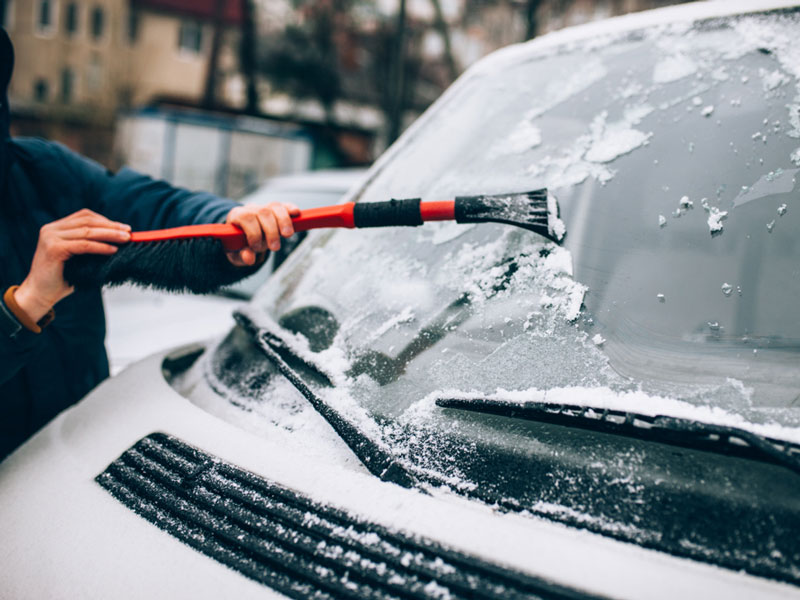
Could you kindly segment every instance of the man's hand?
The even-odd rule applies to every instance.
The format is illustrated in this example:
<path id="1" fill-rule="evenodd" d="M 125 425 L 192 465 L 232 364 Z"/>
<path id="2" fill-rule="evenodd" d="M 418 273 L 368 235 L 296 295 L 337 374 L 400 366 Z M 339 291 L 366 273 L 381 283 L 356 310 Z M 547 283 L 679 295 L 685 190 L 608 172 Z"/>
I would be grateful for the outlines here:
<path id="1" fill-rule="evenodd" d="M 15 292 L 14 298 L 21 309 L 34 321 L 38 321 L 59 301 L 73 292 L 73 288 L 66 283 L 63 276 L 64 262 L 72 256 L 80 254 L 97 254 L 110 255 L 117 251 L 115 244 L 127 243 L 130 239 L 130 226 L 110 220 L 88 209 L 84 209 L 66 217 L 43 226 L 40 230 L 37 246 L 29 273 L 23 282 Z"/>
<path id="2" fill-rule="evenodd" d="M 263 259 L 267 250 L 276 251 L 280 249 L 280 237 L 289 237 L 294 234 L 294 228 L 290 217 L 299 215 L 300 211 L 295 205 L 284 203 L 272 203 L 265 205 L 249 204 L 233 208 L 227 215 L 226 222 L 240 227 L 247 237 L 248 247 L 240 251 L 226 254 L 231 263 L 237 266 L 250 266 Z"/>

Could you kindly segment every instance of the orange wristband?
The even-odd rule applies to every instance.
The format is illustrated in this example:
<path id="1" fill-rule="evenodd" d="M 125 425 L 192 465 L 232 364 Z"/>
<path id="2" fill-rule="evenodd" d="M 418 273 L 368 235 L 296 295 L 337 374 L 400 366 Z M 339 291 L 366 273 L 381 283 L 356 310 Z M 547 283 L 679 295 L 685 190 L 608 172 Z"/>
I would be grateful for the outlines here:
<path id="1" fill-rule="evenodd" d="M 30 331 L 37 334 L 55 318 L 55 311 L 51 308 L 38 322 L 34 322 L 27 314 L 17 303 L 14 297 L 14 293 L 19 287 L 17 284 L 7 289 L 3 297 L 3 301 L 8 308 L 24 327 Z"/>

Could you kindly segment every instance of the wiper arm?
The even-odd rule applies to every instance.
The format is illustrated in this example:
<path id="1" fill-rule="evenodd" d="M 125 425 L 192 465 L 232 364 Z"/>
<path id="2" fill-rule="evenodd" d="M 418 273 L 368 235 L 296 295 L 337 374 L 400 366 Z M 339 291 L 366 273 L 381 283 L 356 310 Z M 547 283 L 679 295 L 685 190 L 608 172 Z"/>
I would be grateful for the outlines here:
<path id="1" fill-rule="evenodd" d="M 394 458 L 388 449 L 368 436 L 353 423 L 321 399 L 295 369 L 290 366 L 290 361 L 296 361 L 323 378 L 331 385 L 330 378 L 303 357 L 291 350 L 291 345 L 277 334 L 280 328 L 277 324 L 271 328 L 258 327 L 250 317 L 239 311 L 234 311 L 234 317 L 239 326 L 249 335 L 259 349 L 275 366 L 280 373 L 309 401 L 312 406 L 329 424 L 371 473 L 383 480 L 392 482 L 405 487 L 414 487 L 418 482 Z"/>
<path id="2" fill-rule="evenodd" d="M 704 423 L 687 419 L 660 415 L 652 416 L 632 412 L 604 409 L 575 405 L 534 402 L 516 403 L 487 398 L 472 399 L 460 398 L 437 398 L 437 406 L 477 412 L 608 433 L 751 459 L 774 463 L 800 473 L 800 445 L 787 441 L 770 438 L 736 427 Z"/>

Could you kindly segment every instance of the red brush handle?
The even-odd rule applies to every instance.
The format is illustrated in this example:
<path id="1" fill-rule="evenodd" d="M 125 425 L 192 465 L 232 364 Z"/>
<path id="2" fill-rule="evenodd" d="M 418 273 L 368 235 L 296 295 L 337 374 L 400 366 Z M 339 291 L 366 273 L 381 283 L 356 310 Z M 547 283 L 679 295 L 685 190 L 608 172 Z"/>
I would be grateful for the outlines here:
<path id="1" fill-rule="evenodd" d="M 354 228 L 354 202 L 337 205 L 310 209 L 301 211 L 300 215 L 292 218 L 294 228 L 297 232 L 320 228 Z M 454 200 L 448 201 L 426 202 L 420 203 L 420 214 L 422 221 L 454 220 Z"/>
<path id="2" fill-rule="evenodd" d="M 234 225 L 226 224 L 202 224 L 157 230 L 132 232 L 130 242 L 150 242 L 167 241 L 207 237 L 214 238 L 220 240 L 227 251 L 234 251 L 239 250 L 247 246 L 246 238 L 241 229 Z"/>
<path id="3" fill-rule="evenodd" d="M 302 210 L 298 216 L 292 217 L 293 226 L 296 232 L 306 231 L 311 229 L 324 228 L 354 228 L 353 214 L 354 204 L 353 202 L 336 205 Z"/>
<path id="4" fill-rule="evenodd" d="M 420 214 L 423 222 L 434 221 L 455 220 L 455 200 L 447 201 L 420 202 Z"/>
<path id="5" fill-rule="evenodd" d="M 206 224 L 179 227 L 167 229 L 135 232 L 131 233 L 131 242 L 153 242 L 208 237 L 219 239 L 226 251 L 237 251 L 247 247 L 246 236 L 239 227 L 231 224 Z M 350 203 L 302 210 L 299 215 L 292 218 L 295 231 L 298 232 L 321 228 L 355 228 L 353 213 L 355 203 Z M 445 201 L 420 203 L 420 214 L 422 221 L 454 220 L 454 201 Z"/>

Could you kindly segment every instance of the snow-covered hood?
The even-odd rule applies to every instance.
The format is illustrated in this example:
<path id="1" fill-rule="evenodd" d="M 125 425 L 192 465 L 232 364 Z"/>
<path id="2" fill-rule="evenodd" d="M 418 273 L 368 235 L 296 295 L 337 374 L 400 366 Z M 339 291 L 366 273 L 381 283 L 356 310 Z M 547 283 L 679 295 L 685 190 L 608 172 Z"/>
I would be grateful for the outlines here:
<path id="1" fill-rule="evenodd" d="M 0 528 L 3 532 L 1 586 L 4 594 L 19 600 L 59 596 L 88 598 L 219 597 L 253 598 L 280 597 L 275 592 L 200 554 L 138 516 L 101 488 L 93 479 L 139 439 L 157 431 L 168 433 L 221 459 L 319 501 L 395 530 L 428 538 L 481 559 L 595 595 L 618 598 L 724 597 L 733 599 L 798 597 L 796 588 L 668 555 L 522 515 L 501 514 L 443 491 L 434 491 L 431 495 L 385 483 L 349 465 L 346 448 L 305 449 L 277 430 L 267 437 L 247 433 L 195 407 L 169 387 L 160 373 L 164 354 L 151 357 L 101 385 L 81 403 L 62 414 L 0 466 Z"/>

